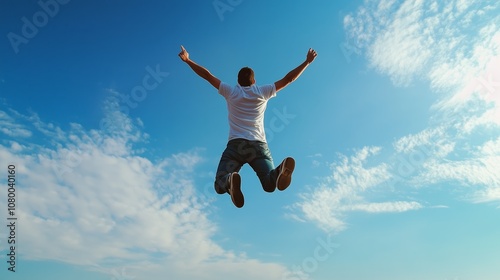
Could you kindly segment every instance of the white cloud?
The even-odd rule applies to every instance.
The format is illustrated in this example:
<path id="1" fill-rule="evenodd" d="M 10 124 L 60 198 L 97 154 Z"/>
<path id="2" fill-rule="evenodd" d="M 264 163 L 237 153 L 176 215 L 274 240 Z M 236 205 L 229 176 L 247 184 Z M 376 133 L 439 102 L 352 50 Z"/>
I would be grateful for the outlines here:
<path id="1" fill-rule="evenodd" d="M 4 111 L 0 111 L 0 132 L 10 137 L 21 137 L 26 138 L 31 137 L 32 133 L 22 125 L 18 123 L 15 122 L 13 118 Z"/>
<path id="2" fill-rule="evenodd" d="M 434 205 L 436 206 L 432 206 L 428 208 L 444 209 L 448 209 L 449 207 L 450 206 L 442 205 Z"/>
<path id="3" fill-rule="evenodd" d="M 20 253 L 23 259 L 40 260 L 52 260 L 84 266 L 111 274 L 120 267 L 126 267 L 130 275 L 151 275 L 150 279 L 158 279 L 167 275 L 177 279 L 219 279 L 221 275 L 229 278 L 248 279 L 278 279 L 288 271 L 280 264 L 263 262 L 223 248 L 211 239 L 218 227 L 209 218 L 211 206 L 199 198 L 193 179 L 194 169 L 203 159 L 198 149 L 176 154 L 157 162 L 152 161 L 138 153 L 134 147 L 147 137 L 127 116 L 108 107 L 106 122 L 99 130 L 86 130 L 78 124 L 72 124 L 69 130 L 65 131 L 54 125 L 46 124 L 37 117 L 27 117 L 17 113 L 16 117 L 30 123 L 36 129 L 42 128 L 42 135 L 48 138 L 42 143 L 7 141 L 0 143 L 0 166 L 15 162 L 19 184 L 17 188 L 19 202 L 17 214 L 23 225 L 18 234 L 23 243 Z M 17 119 L 3 114 L 2 118 L 7 126 L 15 126 Z M 5 200 L 1 199 L 0 208 L 6 209 Z M 13 138 L 23 136 L 14 133 Z"/>
<path id="4" fill-rule="evenodd" d="M 498 171 L 500 168 L 500 136 L 497 139 L 488 141 L 471 151 L 469 157 L 463 159 L 451 160 L 444 160 L 434 159 L 430 160 L 424 165 L 424 169 L 418 177 L 418 180 L 430 184 L 445 181 L 454 181 L 467 186 L 473 187 L 468 199 L 475 202 L 481 202 L 500 201 L 500 175 Z"/>
<path id="5" fill-rule="evenodd" d="M 332 175 L 325 178 L 325 182 L 310 192 L 301 194 L 301 200 L 292 207 L 299 210 L 300 214 L 296 219 L 300 221 L 309 221 L 315 223 L 321 228 L 326 231 L 338 232 L 344 230 L 346 227 L 344 220 L 346 214 L 353 211 L 361 211 L 369 213 L 376 213 L 401 212 L 420 209 L 422 207 L 418 202 L 406 201 L 367 202 L 364 196 L 370 190 L 377 187 L 392 178 L 388 165 L 384 163 L 366 168 L 367 161 L 369 157 L 377 154 L 381 151 L 379 147 L 364 147 L 349 158 L 342 156 L 339 161 L 331 165 Z"/>
<path id="6" fill-rule="evenodd" d="M 364 50 L 371 66 L 382 73 L 388 75 L 396 85 L 407 85 L 417 78 L 423 77 L 428 79 L 433 88 L 438 89 L 456 88 L 457 85 L 463 85 L 467 78 L 477 77 L 487 62 L 499 52 L 499 31 L 500 17 L 498 12 L 500 4 L 494 1 L 461 1 L 457 2 L 419 1 L 408 0 L 400 2 L 388 1 L 372 2 L 368 1 L 355 12 L 344 17 L 344 26 L 350 39 L 358 49 Z"/>
<path id="7" fill-rule="evenodd" d="M 424 67 L 429 59 L 431 51 L 425 47 L 429 43 L 426 37 L 414 35 L 423 32 L 424 25 L 420 20 L 423 13 L 422 7 L 424 1 L 405 1 L 399 8 L 395 14 L 393 19 L 386 28 L 380 30 L 368 51 L 371 65 L 380 71 L 389 75 L 396 84 L 406 84 L 410 82 L 414 75 L 419 73 Z"/>
<path id="8" fill-rule="evenodd" d="M 486 142 L 480 147 L 479 146 L 478 152 L 481 154 L 479 155 L 489 156 L 496 155 L 500 154 L 500 137 L 495 140 L 490 140 Z"/>
<path id="9" fill-rule="evenodd" d="M 493 57 L 484 65 L 485 70 L 476 77 L 469 80 L 465 86 L 455 94 L 448 99 L 444 99 L 434 105 L 434 109 L 444 112 L 449 120 L 448 122 L 452 122 L 462 133 L 469 134 L 473 132 L 475 128 L 486 127 L 500 127 L 500 52 L 498 56 Z"/>
<path id="10" fill-rule="evenodd" d="M 393 202 L 369 203 L 354 204 L 344 207 L 345 211 L 360 211 L 372 213 L 377 213 L 398 212 L 403 212 L 411 210 L 417 210 L 423 207 L 420 203 L 412 201 L 411 202 L 405 201 L 395 201 Z"/>
<path id="11" fill-rule="evenodd" d="M 337 208 L 342 202 L 342 195 L 340 192 L 328 187 L 325 186 L 317 188 L 310 194 L 302 194 L 302 200 L 293 206 L 301 212 L 298 220 L 315 223 L 319 227 L 326 231 L 338 232 L 346 228 L 345 222 L 343 220 L 344 213 Z"/>
<path id="12" fill-rule="evenodd" d="M 328 179 L 328 181 L 333 181 L 342 188 L 344 187 L 357 190 L 363 191 L 388 179 L 390 176 L 387 170 L 387 166 L 384 164 L 369 168 L 364 168 L 363 164 L 364 164 L 369 156 L 377 154 L 381 149 L 378 147 L 365 147 L 359 151 L 352 157 L 350 159 L 344 156 L 343 155 L 340 163 L 334 163 L 332 166 L 333 174 Z"/>
<path id="13" fill-rule="evenodd" d="M 393 145 L 396 152 L 402 153 L 407 153 L 416 149 L 422 146 L 427 146 L 435 143 L 437 140 L 442 138 L 445 132 L 442 127 L 437 127 L 433 128 L 427 129 L 413 135 L 404 136 L 397 140 L 395 142 Z"/>

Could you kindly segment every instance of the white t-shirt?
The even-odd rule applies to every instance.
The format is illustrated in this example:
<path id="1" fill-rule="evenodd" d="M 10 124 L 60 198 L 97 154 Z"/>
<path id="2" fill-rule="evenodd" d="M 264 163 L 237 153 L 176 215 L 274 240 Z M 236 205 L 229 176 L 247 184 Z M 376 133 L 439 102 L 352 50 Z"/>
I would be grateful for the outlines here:
<path id="1" fill-rule="evenodd" d="M 218 92 L 226 99 L 228 111 L 228 119 L 230 128 L 229 135 L 229 140 L 239 138 L 266 142 L 264 126 L 264 115 L 267 105 L 268 100 L 276 95 L 275 84 L 261 86 L 251 85 L 253 86 L 243 87 L 239 85 L 234 86 L 221 82 Z"/>

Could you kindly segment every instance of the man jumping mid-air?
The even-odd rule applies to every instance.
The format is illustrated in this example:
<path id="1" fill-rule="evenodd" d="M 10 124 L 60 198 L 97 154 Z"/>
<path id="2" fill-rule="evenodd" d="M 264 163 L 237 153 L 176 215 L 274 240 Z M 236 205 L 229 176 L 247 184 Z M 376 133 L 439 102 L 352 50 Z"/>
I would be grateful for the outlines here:
<path id="1" fill-rule="evenodd" d="M 218 194 L 229 193 L 235 206 L 241 208 L 244 204 L 244 197 L 241 191 L 241 178 L 238 172 L 246 162 L 251 166 L 259 178 L 263 188 L 267 192 L 272 192 L 277 188 L 283 192 L 291 183 L 291 178 L 295 165 L 294 159 L 290 157 L 285 158 L 279 166 L 274 168 L 273 160 L 266 141 L 264 126 L 264 115 L 268 100 L 276 95 L 276 93 L 297 79 L 309 64 L 313 62 L 317 54 L 313 49 L 309 49 L 305 61 L 280 80 L 272 84 L 261 86 L 255 85 L 254 71 L 246 66 L 238 72 L 238 83 L 235 87 L 222 82 L 203 67 L 191 60 L 185 48 L 181 46 L 180 58 L 189 65 L 194 72 L 207 81 L 226 99 L 228 111 L 228 119 L 230 127 L 228 144 L 222 155 L 217 170 L 214 186 Z"/>

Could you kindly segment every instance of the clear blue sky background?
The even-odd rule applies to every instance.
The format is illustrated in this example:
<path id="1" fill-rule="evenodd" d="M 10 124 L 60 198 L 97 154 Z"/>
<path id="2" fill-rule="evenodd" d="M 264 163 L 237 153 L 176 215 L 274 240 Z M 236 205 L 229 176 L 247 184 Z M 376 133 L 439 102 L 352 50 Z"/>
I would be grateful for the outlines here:
<path id="1" fill-rule="evenodd" d="M 495 1 L 254 1 L 239 0 L 197 1 L 5 1 L 0 1 L 0 123 L 0 219 L 7 225 L 7 165 L 16 165 L 16 273 L 8 272 L 9 234 L 5 225 L 0 230 L 0 279 L 179 279 L 387 279 L 497 279 L 500 247 L 500 173 L 500 4 Z M 265 193 L 249 165 L 242 169 L 242 187 L 247 201 L 242 209 L 235 208 L 227 195 L 214 194 L 213 177 L 228 135 L 226 101 L 205 81 L 196 76 L 177 56 L 183 44 L 192 58 L 224 82 L 235 83 L 238 70 L 245 65 L 255 69 L 257 84 L 274 83 L 304 60 L 309 47 L 316 49 L 318 56 L 300 78 L 269 102 L 265 123 L 268 140 L 276 165 L 287 155 L 298 161 L 292 184 L 285 192 Z"/>

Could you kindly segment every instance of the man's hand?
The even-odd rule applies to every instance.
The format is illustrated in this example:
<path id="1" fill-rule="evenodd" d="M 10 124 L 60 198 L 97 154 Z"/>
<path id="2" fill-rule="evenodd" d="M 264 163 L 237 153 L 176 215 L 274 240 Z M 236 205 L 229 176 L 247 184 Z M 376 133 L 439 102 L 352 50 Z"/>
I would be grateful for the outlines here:
<path id="1" fill-rule="evenodd" d="M 314 49 L 310 48 L 308 51 L 306 59 L 307 62 L 309 63 L 313 62 L 317 55 L 316 51 Z"/>
<path id="2" fill-rule="evenodd" d="M 189 59 L 189 54 L 183 46 L 181 44 L 181 52 L 179 53 L 179 57 L 180 57 L 182 61 L 187 62 Z"/>

